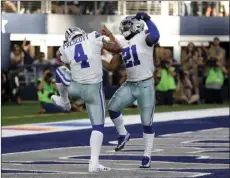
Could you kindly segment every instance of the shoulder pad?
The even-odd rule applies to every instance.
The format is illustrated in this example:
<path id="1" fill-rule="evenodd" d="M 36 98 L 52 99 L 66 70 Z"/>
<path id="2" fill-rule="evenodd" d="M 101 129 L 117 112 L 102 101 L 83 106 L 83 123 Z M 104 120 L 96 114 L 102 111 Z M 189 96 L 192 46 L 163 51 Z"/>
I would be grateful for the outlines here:
<path id="1" fill-rule="evenodd" d="M 98 38 L 102 36 L 101 34 L 96 31 L 94 31 L 95 35 L 95 38 Z"/>

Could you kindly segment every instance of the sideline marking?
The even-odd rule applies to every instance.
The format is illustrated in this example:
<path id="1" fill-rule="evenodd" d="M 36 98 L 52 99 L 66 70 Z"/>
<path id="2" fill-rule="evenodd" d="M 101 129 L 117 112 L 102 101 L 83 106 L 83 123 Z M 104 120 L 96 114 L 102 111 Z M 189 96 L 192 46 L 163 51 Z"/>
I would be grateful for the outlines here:
<path id="1" fill-rule="evenodd" d="M 6 170 L 19 171 L 23 171 L 28 172 L 30 173 L 16 173 L 19 174 L 31 174 L 30 172 L 38 172 L 34 174 L 91 174 L 88 172 L 71 172 L 67 171 L 69 172 L 63 171 L 53 171 L 45 170 L 41 170 L 31 169 L 33 170 L 29 169 L 31 170 L 19 169 L 15 169 L 11 168 L 7 169 L 9 168 L 5 169 L 4 168 L 1 170 L 5 170 L 8 171 Z M 14 173 L 3 173 L 6 174 L 16 174 Z M 46 173 L 38 173 L 40 172 L 44 172 Z M 50 172 L 51 173 L 48 173 L 46 172 Z"/>

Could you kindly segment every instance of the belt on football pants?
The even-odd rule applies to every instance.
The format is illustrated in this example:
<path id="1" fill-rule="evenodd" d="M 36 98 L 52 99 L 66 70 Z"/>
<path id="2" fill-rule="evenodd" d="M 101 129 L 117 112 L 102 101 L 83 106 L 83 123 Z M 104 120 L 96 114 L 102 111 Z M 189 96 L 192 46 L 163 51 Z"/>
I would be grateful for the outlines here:
<path id="1" fill-rule="evenodd" d="M 137 85 L 151 79 L 154 79 L 151 77 L 140 81 L 128 81 L 126 82 L 132 84 Z"/>

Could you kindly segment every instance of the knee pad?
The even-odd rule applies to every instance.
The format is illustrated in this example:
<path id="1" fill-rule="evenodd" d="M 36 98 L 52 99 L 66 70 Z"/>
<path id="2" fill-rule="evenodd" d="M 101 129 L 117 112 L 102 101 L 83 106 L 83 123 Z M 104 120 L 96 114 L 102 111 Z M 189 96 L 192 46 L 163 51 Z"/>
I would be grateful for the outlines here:
<path id="1" fill-rule="evenodd" d="M 121 114 L 121 112 L 120 111 L 116 112 L 111 110 L 108 110 L 109 114 L 111 119 L 115 119 L 119 117 Z"/>
<path id="2" fill-rule="evenodd" d="M 71 75 L 71 71 L 66 67 L 64 66 L 60 66 L 62 67 L 58 67 L 56 70 L 56 83 L 61 83 L 65 85 L 66 86 L 70 86 L 71 80 L 72 79 Z"/>
<path id="3" fill-rule="evenodd" d="M 155 129 L 154 129 L 153 125 L 149 126 L 144 126 L 143 124 L 143 132 L 147 134 L 151 134 L 155 133 Z"/>
<path id="4" fill-rule="evenodd" d="M 92 130 L 95 130 L 100 132 L 103 133 L 104 129 L 104 124 L 99 124 L 101 125 L 94 125 L 92 126 Z"/>

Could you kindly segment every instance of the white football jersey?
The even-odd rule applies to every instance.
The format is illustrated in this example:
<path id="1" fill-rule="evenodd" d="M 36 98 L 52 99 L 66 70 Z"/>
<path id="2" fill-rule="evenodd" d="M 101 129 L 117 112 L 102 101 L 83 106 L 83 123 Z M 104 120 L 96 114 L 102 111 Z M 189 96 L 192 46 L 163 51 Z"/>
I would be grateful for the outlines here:
<path id="1" fill-rule="evenodd" d="M 103 48 L 103 44 L 102 39 L 104 38 L 100 34 L 95 31 L 79 37 L 70 42 L 66 42 L 64 45 L 59 48 L 59 51 L 61 55 L 61 61 L 66 64 L 70 65 L 71 74 L 72 76 L 72 80 L 80 83 L 87 84 L 98 83 L 102 81 L 103 71 L 102 72 L 101 50 Z"/>
<path id="2" fill-rule="evenodd" d="M 154 70 L 153 57 L 153 46 L 151 47 L 147 45 L 145 40 L 147 35 L 147 31 L 143 31 L 137 34 L 131 39 L 129 41 L 124 38 L 116 38 L 123 49 L 122 56 L 123 61 L 126 65 L 127 79 L 127 81 L 139 81 L 147 79 L 152 77 L 153 75 Z"/>

